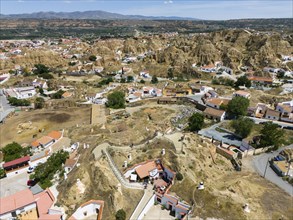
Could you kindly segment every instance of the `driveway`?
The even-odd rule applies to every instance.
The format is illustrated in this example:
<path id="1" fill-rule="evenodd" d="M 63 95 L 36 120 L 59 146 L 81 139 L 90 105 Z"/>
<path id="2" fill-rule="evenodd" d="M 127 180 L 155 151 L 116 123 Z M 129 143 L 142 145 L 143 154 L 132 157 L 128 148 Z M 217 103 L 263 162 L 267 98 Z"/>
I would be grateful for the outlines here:
<path id="1" fill-rule="evenodd" d="M 16 193 L 27 188 L 27 181 L 29 178 L 29 174 L 28 174 L 25 172 L 22 173 L 17 175 L 10 176 L 2 179 L 0 179 L 0 198 L 5 197 Z"/>
<path id="2" fill-rule="evenodd" d="M 291 123 L 284 122 L 271 120 L 267 119 L 263 119 L 252 117 L 248 117 L 251 119 L 257 124 L 264 122 L 268 122 L 271 121 L 276 124 L 277 124 L 282 127 L 288 127 L 293 128 L 293 124 Z"/>
<path id="3" fill-rule="evenodd" d="M 2 89 L 0 92 L 0 94 L 1 94 L 3 95 L 0 95 L 0 122 L 1 122 L 6 118 L 9 113 L 14 111 L 14 107 L 11 106 L 6 98 L 5 94 L 4 96 L 2 93 Z"/>
<path id="4" fill-rule="evenodd" d="M 256 171 L 262 176 L 264 175 L 266 165 L 267 165 L 269 159 L 278 155 L 280 151 L 284 149 L 289 148 L 293 149 L 293 144 L 290 145 L 282 148 L 272 153 L 266 153 L 256 156 L 254 156 L 253 160 L 253 164 Z M 286 181 L 285 181 L 274 172 L 268 164 L 267 169 L 265 174 L 265 178 L 271 182 L 277 185 L 285 191 L 290 195 L 293 196 L 293 186 L 291 185 Z"/>
<path id="5" fill-rule="evenodd" d="M 211 138 L 214 138 L 215 140 L 222 141 L 227 144 L 237 146 L 241 146 L 242 140 L 236 136 L 230 133 L 224 131 L 224 130 L 220 132 L 215 129 L 218 127 L 220 127 L 221 122 L 208 128 L 200 130 L 198 133 L 200 135 Z"/>

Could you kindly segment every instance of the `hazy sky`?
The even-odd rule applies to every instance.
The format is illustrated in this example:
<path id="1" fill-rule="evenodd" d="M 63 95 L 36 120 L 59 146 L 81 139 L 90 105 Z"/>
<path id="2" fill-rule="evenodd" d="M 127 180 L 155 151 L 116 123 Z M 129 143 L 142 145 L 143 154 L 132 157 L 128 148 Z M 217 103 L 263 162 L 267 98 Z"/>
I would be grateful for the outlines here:
<path id="1" fill-rule="evenodd" d="M 168 16 L 192 17 L 196 18 L 216 20 L 226 19 L 249 18 L 293 18 L 293 0 L 257 0 L 228 0 L 224 1 L 220 0 L 188 0 L 190 1 L 182 0 L 108 0 L 0 0 L 0 12 L 3 14 L 12 14 L 27 13 L 43 11 L 68 12 L 76 11 L 97 10 L 101 10 L 128 15 Z"/>

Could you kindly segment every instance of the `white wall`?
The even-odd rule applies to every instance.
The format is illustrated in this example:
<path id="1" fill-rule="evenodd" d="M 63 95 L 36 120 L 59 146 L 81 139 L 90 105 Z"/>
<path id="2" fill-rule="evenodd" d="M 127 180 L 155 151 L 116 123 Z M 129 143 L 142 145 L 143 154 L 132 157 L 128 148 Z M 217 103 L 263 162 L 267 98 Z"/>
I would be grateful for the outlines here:
<path id="1" fill-rule="evenodd" d="M 100 211 L 100 205 L 95 203 L 92 203 L 83 207 L 79 207 L 72 216 L 76 219 L 82 219 L 86 218 L 91 215 L 96 214 L 96 209 L 99 209 Z M 87 215 L 84 215 L 85 212 L 87 212 Z"/>
<path id="2" fill-rule="evenodd" d="M 155 193 L 148 202 L 147 204 L 142 211 L 138 217 L 138 220 L 142 220 L 144 216 L 150 209 L 154 204 L 155 200 Z"/>
<path id="3" fill-rule="evenodd" d="M 16 211 L 17 216 L 18 214 L 26 212 L 35 208 L 36 208 L 36 203 L 32 203 L 34 204 L 30 204 L 22 208 L 15 210 L 12 211 Z M 2 220 L 12 218 L 12 215 L 10 211 L 9 213 L 8 213 L 1 215 L 0 214 L 0 218 L 1 220 L 4 219 Z M 22 212 L 20 211 L 21 209 L 22 211 Z"/>

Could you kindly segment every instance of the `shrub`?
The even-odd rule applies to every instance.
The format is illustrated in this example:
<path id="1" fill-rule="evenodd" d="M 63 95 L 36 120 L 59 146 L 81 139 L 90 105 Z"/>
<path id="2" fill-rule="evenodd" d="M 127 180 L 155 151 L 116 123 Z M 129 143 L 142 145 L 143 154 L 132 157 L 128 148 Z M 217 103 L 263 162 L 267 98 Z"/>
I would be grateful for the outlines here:
<path id="1" fill-rule="evenodd" d="M 179 181 L 183 180 L 183 175 L 182 174 L 178 172 L 177 174 L 176 172 L 176 179 Z"/>
<path id="2" fill-rule="evenodd" d="M 122 209 L 121 209 L 117 211 L 115 215 L 116 220 L 125 220 L 126 218 L 126 212 Z"/>

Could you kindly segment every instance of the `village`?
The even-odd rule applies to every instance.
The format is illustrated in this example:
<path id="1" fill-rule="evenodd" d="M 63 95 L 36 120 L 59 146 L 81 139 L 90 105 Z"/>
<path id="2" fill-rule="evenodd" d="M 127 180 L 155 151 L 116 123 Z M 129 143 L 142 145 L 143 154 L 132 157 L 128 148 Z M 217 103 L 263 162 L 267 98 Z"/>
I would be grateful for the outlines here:
<path id="1" fill-rule="evenodd" d="M 163 43 L 157 48 L 147 48 L 136 53 L 127 51 L 120 46 L 125 43 L 123 39 L 95 40 L 95 47 L 77 38 L 41 40 L 10 40 L 0 42 L 1 86 L 0 94 L 1 164 L 1 219 L 99 219 L 119 219 L 120 214 L 130 219 L 177 219 L 224 218 L 228 210 L 234 209 L 229 215 L 249 219 L 279 217 L 290 219 L 292 212 L 288 201 L 292 200 L 293 158 L 293 72 L 290 68 L 293 58 L 290 54 L 280 54 L 279 65 L 274 67 L 262 66 L 258 68 L 242 65 L 235 68 L 224 65 L 224 61 L 187 63 L 192 77 L 177 74 L 176 67 L 165 66 L 160 69 L 154 59 L 160 51 L 172 48 L 171 42 L 178 37 L 178 33 L 165 33 Z M 258 186 L 263 192 L 274 187 L 272 198 L 283 196 L 284 200 L 275 206 L 266 204 L 259 206 L 261 198 L 248 199 Z M 35 56 L 43 53 L 52 58 L 45 64 L 32 62 Z M 253 179 L 249 191 L 242 192 L 245 183 L 249 184 L 249 178 Z M 210 212 L 200 211 L 210 200 L 211 204 Z M 139 37 L 139 43 L 147 45 L 149 37 Z M 23 64 L 26 59 L 31 62 Z M 100 45 L 108 45 L 106 49 Z M 221 180 L 221 184 L 214 183 Z"/>

